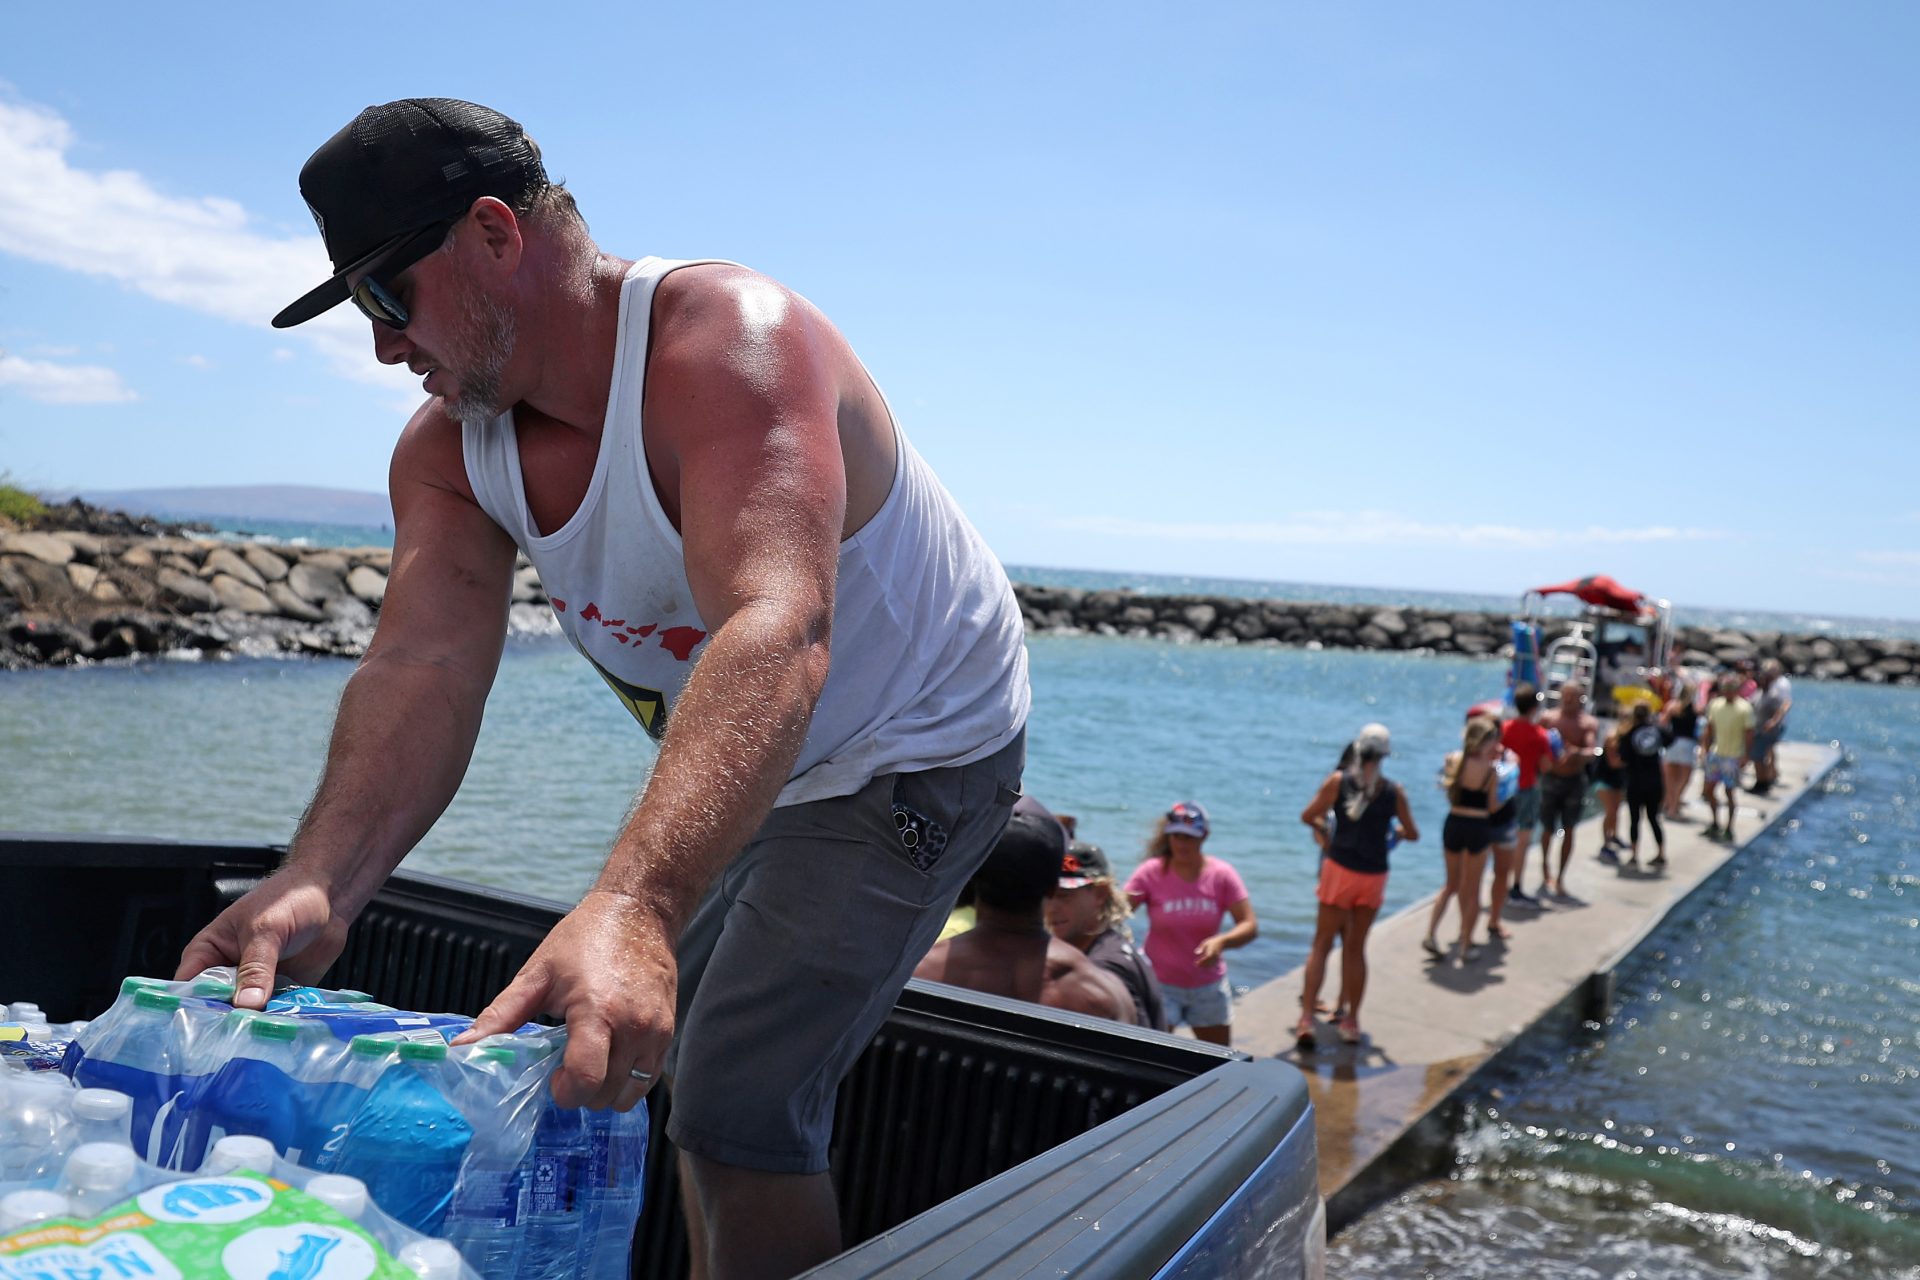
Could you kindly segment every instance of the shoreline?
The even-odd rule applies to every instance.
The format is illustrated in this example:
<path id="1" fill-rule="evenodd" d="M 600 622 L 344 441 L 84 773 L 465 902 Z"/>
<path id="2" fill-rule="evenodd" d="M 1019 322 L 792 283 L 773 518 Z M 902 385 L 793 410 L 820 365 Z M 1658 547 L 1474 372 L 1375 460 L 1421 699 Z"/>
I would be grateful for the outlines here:
<path id="1" fill-rule="evenodd" d="M 146 657 L 310 656 L 359 657 L 369 643 L 392 561 L 388 547 L 333 548 L 213 539 L 84 507 L 60 513 L 81 528 L 0 528 L 0 670 L 71 666 Z M 1508 656 L 1511 614 L 1398 605 L 1356 605 L 1226 596 L 1014 585 L 1029 634 L 1114 636 L 1176 643 L 1245 644 L 1489 657 Z M 1775 656 L 1795 677 L 1920 687 L 1920 641 L 1682 626 L 1675 641 L 1685 660 L 1703 665 Z M 522 555 L 516 561 L 508 625 L 510 635 L 559 634 L 536 573 Z M 1544 641 L 1564 633 L 1567 620 L 1545 619 Z"/>

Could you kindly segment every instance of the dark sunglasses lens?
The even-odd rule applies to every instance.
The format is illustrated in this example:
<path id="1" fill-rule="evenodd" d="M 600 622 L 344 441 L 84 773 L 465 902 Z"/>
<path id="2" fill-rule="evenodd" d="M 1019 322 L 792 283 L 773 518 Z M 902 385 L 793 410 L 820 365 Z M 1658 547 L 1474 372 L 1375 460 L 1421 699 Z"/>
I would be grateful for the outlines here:
<path id="1" fill-rule="evenodd" d="M 409 321 L 408 312 L 389 292 L 370 276 L 362 279 L 352 292 L 352 298 L 358 308 L 370 319 L 396 329 L 404 329 Z"/>

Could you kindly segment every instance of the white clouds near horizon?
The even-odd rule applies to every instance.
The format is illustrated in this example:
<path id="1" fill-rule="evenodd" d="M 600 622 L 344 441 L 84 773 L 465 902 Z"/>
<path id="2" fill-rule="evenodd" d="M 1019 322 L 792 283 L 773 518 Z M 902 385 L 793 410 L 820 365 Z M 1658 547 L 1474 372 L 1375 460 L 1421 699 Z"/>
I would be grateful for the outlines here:
<path id="1" fill-rule="evenodd" d="M 1056 527 L 1111 537 L 1183 542 L 1219 542 L 1311 546 L 1424 546 L 1493 547 L 1519 549 L 1564 546 L 1717 541 L 1731 536 L 1723 531 L 1665 526 L 1614 528 L 1595 525 L 1565 529 L 1487 524 L 1459 524 L 1419 521 L 1386 511 L 1302 512 L 1280 521 L 1165 521 L 1116 516 L 1070 516 L 1054 521 Z"/>
<path id="2" fill-rule="evenodd" d="M 0 190 L 0 251 L 80 274 L 111 280 L 159 301 L 249 327 L 263 327 L 280 308 L 331 273 L 318 235 L 278 236 L 259 231 L 239 203 L 217 196 L 180 197 L 162 192 L 140 173 L 127 170 L 86 171 L 69 162 L 75 134 L 58 113 L 34 104 L 0 99 L 0 171 L 8 175 Z M 404 370 L 386 368 L 373 359 L 364 321 L 343 307 L 292 331 L 321 350 L 331 371 L 358 382 L 397 391 L 418 385 Z"/>
<path id="3" fill-rule="evenodd" d="M 23 357 L 0 354 L 0 389 L 11 389 L 39 402 L 51 404 L 104 404 L 129 402 L 138 399 L 137 394 L 125 385 L 118 371 L 103 366 L 62 364 L 50 361 L 29 360 Z"/>

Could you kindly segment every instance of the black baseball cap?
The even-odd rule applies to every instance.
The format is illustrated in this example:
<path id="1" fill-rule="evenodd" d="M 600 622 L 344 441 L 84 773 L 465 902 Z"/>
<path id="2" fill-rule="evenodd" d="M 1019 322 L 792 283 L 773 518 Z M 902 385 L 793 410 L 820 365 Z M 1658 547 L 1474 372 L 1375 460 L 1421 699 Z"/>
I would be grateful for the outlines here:
<path id="1" fill-rule="evenodd" d="M 431 226 L 458 218 L 480 197 L 492 196 L 509 201 L 548 181 L 538 152 L 519 123 L 490 108 L 448 98 L 414 98 L 368 107 L 313 153 L 300 172 L 299 185 L 323 238 L 336 274 L 273 317 L 276 329 L 304 323 L 348 298 L 347 275 L 377 264 L 396 274 L 439 246 L 432 238 L 406 243 Z M 394 256 L 404 246 L 411 254 Z"/>
<path id="2" fill-rule="evenodd" d="M 1067 853 L 1061 867 L 1058 884 L 1063 889 L 1078 888 L 1099 879 L 1112 879 L 1113 875 L 1109 861 L 1100 846 L 1074 839 L 1069 845 Z"/>
<path id="3" fill-rule="evenodd" d="M 1036 905 L 1056 887 L 1067 851 L 1065 829 L 1053 818 L 1031 813 L 1014 813 L 994 847 L 971 880 L 978 900 L 990 905 L 1013 911 Z"/>

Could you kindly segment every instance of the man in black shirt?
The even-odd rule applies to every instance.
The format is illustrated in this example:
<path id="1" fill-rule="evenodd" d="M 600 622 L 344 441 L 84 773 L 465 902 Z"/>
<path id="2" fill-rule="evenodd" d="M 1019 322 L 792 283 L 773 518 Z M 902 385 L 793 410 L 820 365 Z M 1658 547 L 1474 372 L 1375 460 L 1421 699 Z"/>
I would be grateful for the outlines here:
<path id="1" fill-rule="evenodd" d="M 1144 956 L 1133 945 L 1124 923 L 1131 908 L 1115 879 L 1105 855 L 1098 846 L 1074 840 L 1064 861 L 1057 888 L 1046 904 L 1046 924 L 1055 937 L 1082 950 L 1090 960 L 1118 977 L 1134 1001 L 1137 1024 L 1159 1031 L 1168 1031 L 1158 981 Z"/>

